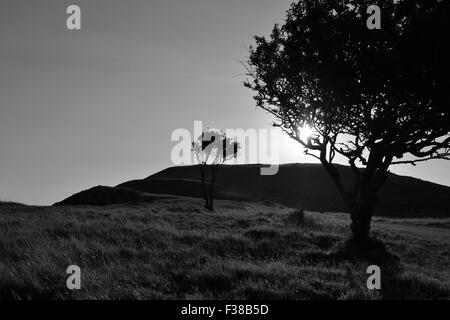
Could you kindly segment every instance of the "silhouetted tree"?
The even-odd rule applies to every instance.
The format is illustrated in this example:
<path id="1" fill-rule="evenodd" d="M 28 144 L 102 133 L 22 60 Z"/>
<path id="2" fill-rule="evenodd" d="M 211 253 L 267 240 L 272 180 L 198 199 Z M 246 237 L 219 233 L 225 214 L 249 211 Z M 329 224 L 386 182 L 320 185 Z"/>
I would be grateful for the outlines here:
<path id="1" fill-rule="evenodd" d="M 250 56 L 247 65 L 248 77 L 244 85 L 256 91 L 255 100 L 258 106 L 275 116 L 275 124 L 306 148 L 305 153 L 319 159 L 330 176 L 351 211 L 353 241 L 359 245 L 368 244 L 371 218 L 377 202 L 377 193 L 387 179 L 390 166 L 396 164 L 411 164 L 432 159 L 450 159 L 450 133 L 449 38 L 449 1 L 429 0 L 425 1 L 413 0 L 351 1 L 303 0 L 291 5 L 283 25 L 275 25 L 269 38 L 255 37 L 256 44 L 250 48 Z M 337 167 L 333 164 L 336 155 L 347 160 L 355 175 L 354 185 L 350 187 L 342 184 Z M 381 30 L 370 30 L 366 27 L 367 7 L 375 4 L 381 8 Z M 302 128 L 312 128 L 308 137 L 302 137 Z"/>
<path id="2" fill-rule="evenodd" d="M 197 140 L 192 142 L 192 150 L 198 161 L 201 173 L 201 179 L 202 193 L 205 200 L 205 208 L 211 211 L 215 210 L 214 209 L 213 203 L 214 199 L 214 186 L 221 166 L 227 161 L 237 157 L 239 145 L 237 141 L 227 138 L 224 132 L 216 129 L 206 129 Z M 207 174 L 207 168 L 210 168 L 210 175 L 208 179 Z M 209 188 L 207 188 L 207 179 L 209 182 Z"/>

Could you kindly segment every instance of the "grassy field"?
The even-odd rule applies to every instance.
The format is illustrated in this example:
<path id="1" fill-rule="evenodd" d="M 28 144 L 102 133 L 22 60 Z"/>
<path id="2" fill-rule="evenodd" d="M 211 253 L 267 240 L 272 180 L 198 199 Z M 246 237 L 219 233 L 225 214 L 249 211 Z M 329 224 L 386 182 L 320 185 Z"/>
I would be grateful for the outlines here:
<path id="1" fill-rule="evenodd" d="M 343 214 L 307 212 L 302 220 L 294 210 L 273 204 L 252 204 L 218 200 L 216 213 L 205 212 L 199 200 L 180 198 L 158 200 L 150 204 L 120 205 L 105 207 L 31 207 L 8 204 L 0 206 L 0 299 L 280 299 L 450 299 L 450 219 L 415 219 L 405 220 L 376 218 L 373 225 L 374 234 L 386 244 L 386 248 L 393 255 L 388 259 L 369 254 L 362 258 L 356 258 L 345 251 L 344 241 L 348 235 L 349 216 Z M 375 263 L 381 266 L 382 290 L 369 291 L 366 287 L 366 267 Z M 66 268 L 73 264 L 80 266 L 82 271 L 82 290 L 70 291 L 66 288 Z"/>

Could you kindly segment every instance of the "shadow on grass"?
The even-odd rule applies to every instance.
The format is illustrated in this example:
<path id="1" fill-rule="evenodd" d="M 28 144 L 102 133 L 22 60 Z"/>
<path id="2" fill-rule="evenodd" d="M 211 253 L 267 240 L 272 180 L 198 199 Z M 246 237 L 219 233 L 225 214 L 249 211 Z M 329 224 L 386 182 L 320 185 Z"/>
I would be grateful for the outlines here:
<path id="1" fill-rule="evenodd" d="M 382 298 L 387 300 L 418 299 L 450 299 L 450 290 L 437 281 L 427 278 L 422 278 L 406 275 L 404 271 L 400 258 L 387 250 L 382 242 L 376 239 L 371 239 L 369 247 L 362 248 L 355 245 L 349 240 L 337 246 L 333 252 L 329 253 L 329 257 L 336 262 L 348 261 L 352 262 L 356 261 L 379 266 L 381 270 L 381 287 L 380 294 Z"/>

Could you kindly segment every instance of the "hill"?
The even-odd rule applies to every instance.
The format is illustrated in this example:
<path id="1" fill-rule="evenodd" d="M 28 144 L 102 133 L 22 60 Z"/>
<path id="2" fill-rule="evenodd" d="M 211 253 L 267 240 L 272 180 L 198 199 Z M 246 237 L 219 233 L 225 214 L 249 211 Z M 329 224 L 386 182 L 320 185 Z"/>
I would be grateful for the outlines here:
<path id="1" fill-rule="evenodd" d="M 60 205 L 82 205 L 101 206 L 117 204 L 128 204 L 150 202 L 160 199 L 169 197 L 171 196 L 154 195 L 130 189 L 117 187 L 96 186 L 90 189 L 77 193 L 60 202 L 54 204 L 57 206 Z"/>
<path id="2" fill-rule="evenodd" d="M 292 207 L 303 207 L 309 210 L 320 211 L 346 212 L 348 210 L 333 184 L 331 179 L 321 165 L 315 164 L 288 164 L 280 166 L 278 174 L 271 176 L 260 176 L 260 165 L 242 165 L 224 166 L 221 170 L 217 185 L 216 197 L 220 199 L 273 202 Z M 409 177 L 391 174 L 380 192 L 376 215 L 402 217 L 450 217 L 450 187 L 440 185 Z M 122 183 L 118 187 L 156 194 L 169 194 L 196 197 L 201 197 L 201 190 L 199 168 L 195 166 L 186 166 L 169 168 L 141 180 L 135 180 Z M 339 166 L 342 181 L 346 185 L 351 185 L 354 178 L 351 168 L 344 166 Z"/>
<path id="3" fill-rule="evenodd" d="M 349 217 L 344 214 L 306 212 L 303 218 L 296 210 L 277 205 L 219 200 L 213 213 L 204 210 L 200 199 L 172 197 L 141 204 L 124 204 L 109 206 L 73 206 L 33 207 L 12 205 L 0 207 L 0 299 L 257 299 L 450 299 L 449 219 L 396 219 L 376 217 L 373 222 L 373 234 L 384 242 L 389 252 L 394 255 L 391 259 L 382 259 L 377 255 L 355 258 L 341 250 L 343 242 L 348 235 Z M 66 267 L 75 264 L 82 269 L 82 290 L 69 291 L 66 286 Z M 366 286 L 368 265 L 378 264 L 382 271 L 381 290 L 369 291 Z"/>

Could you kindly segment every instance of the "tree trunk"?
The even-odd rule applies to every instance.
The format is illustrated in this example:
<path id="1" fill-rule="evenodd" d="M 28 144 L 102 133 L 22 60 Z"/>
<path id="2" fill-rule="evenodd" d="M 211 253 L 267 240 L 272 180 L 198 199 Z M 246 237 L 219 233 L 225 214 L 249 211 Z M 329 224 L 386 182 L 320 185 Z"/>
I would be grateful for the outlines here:
<path id="1" fill-rule="evenodd" d="M 205 206 L 204 204 L 205 209 L 210 210 L 211 210 L 210 207 L 210 203 L 208 198 L 206 198 L 205 201 Z"/>
<path id="2" fill-rule="evenodd" d="M 213 200 L 214 199 L 210 198 L 208 203 L 206 207 L 206 209 L 210 211 L 214 211 Z"/>
<path id="3" fill-rule="evenodd" d="M 208 196 L 206 192 L 205 179 L 205 166 L 204 164 L 200 164 L 201 176 L 201 180 L 202 194 L 205 201 L 205 203 L 204 207 L 209 210 L 209 201 Z"/>
<path id="4" fill-rule="evenodd" d="M 362 247 L 370 246 L 370 227 L 372 216 L 375 210 L 377 202 L 377 192 L 385 182 L 388 176 L 388 169 L 393 157 L 387 154 L 384 159 L 379 151 L 373 151 L 370 155 L 365 169 L 362 174 L 352 161 L 351 163 L 356 175 L 356 180 L 353 192 L 347 192 L 340 180 L 339 174 L 337 170 L 326 158 L 326 149 L 322 149 L 320 158 L 321 162 L 332 179 L 351 212 L 351 220 L 352 242 L 356 245 Z"/>
<path id="5" fill-rule="evenodd" d="M 216 172 L 216 170 L 214 166 L 212 166 L 211 171 L 212 169 L 211 177 L 209 193 L 209 202 L 207 210 L 212 211 L 214 210 L 213 202 L 214 204 L 213 198 L 214 200 L 214 187 Z"/>
<path id="6" fill-rule="evenodd" d="M 363 198 L 357 202 L 351 212 L 351 216 L 352 224 L 351 222 L 352 239 L 354 243 L 360 246 L 365 246 L 369 244 L 369 238 L 371 220 L 377 203 L 377 198 L 375 193 L 371 193 L 371 194 Z"/>
<path id="7" fill-rule="evenodd" d="M 351 214 L 351 218 L 352 222 L 351 223 L 352 239 L 355 243 L 363 245 L 368 242 L 369 237 L 371 217 L 373 212 L 372 208 L 370 208 L 368 204 L 363 204 L 352 210 Z"/>

